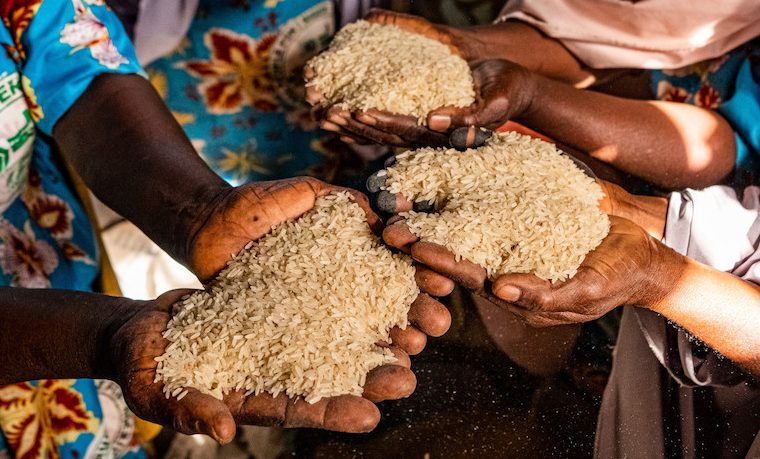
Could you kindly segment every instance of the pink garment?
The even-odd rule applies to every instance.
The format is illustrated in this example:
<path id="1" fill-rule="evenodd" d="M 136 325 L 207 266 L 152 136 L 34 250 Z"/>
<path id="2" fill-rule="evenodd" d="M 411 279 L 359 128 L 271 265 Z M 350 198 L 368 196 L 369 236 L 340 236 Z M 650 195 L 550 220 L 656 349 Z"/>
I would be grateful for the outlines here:
<path id="1" fill-rule="evenodd" d="M 512 19 L 530 24 L 549 36 L 558 40 L 586 65 L 593 68 L 620 68 L 673 69 L 720 56 L 760 34 L 760 0 L 601 0 L 509 0 L 496 21 Z"/>

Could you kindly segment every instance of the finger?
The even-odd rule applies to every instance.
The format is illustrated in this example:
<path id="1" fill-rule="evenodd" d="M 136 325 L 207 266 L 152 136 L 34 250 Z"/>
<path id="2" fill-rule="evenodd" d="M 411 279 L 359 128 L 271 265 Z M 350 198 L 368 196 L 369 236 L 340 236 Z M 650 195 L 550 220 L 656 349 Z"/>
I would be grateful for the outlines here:
<path id="1" fill-rule="evenodd" d="M 409 317 L 410 322 L 422 332 L 430 336 L 437 337 L 446 333 L 451 325 L 451 315 L 447 308 L 442 304 L 426 294 L 421 293 L 410 306 Z"/>
<path id="2" fill-rule="evenodd" d="M 381 210 L 388 213 L 398 213 L 410 211 L 414 208 L 414 204 L 399 193 L 393 193 L 383 190 L 378 193 L 375 196 L 377 207 Z"/>
<path id="3" fill-rule="evenodd" d="M 315 86 L 311 85 L 306 85 L 306 100 L 309 104 L 313 106 L 320 105 L 323 99 L 323 95 L 321 91 Z"/>
<path id="4" fill-rule="evenodd" d="M 418 242 L 410 246 L 413 259 L 450 278 L 469 289 L 478 289 L 483 287 L 487 276 L 486 270 L 476 264 L 464 259 L 457 261 L 453 253 L 444 247 L 437 244 L 426 242 Z"/>
<path id="5" fill-rule="evenodd" d="M 387 180 L 387 170 L 382 169 L 369 176 L 366 182 L 366 187 L 369 192 L 373 193 L 377 193 L 381 191 L 383 187 L 385 187 Z"/>
<path id="6" fill-rule="evenodd" d="M 554 296 L 554 287 L 550 281 L 538 278 L 537 276 L 530 274 L 509 274 L 501 276 L 494 281 L 492 288 L 493 293 L 502 300 L 530 311 L 552 311 L 556 304 Z"/>
<path id="7" fill-rule="evenodd" d="M 159 311 L 171 314 L 171 312 L 173 305 L 183 300 L 187 296 L 192 294 L 198 290 L 192 289 L 175 289 L 162 294 L 154 300 L 155 308 Z"/>
<path id="8" fill-rule="evenodd" d="M 381 347 L 387 348 L 393 353 L 397 361 L 393 364 L 409 368 L 411 368 L 411 361 L 408 354 L 402 349 L 397 346 L 387 344 L 389 343 L 381 342 L 376 344 Z"/>
<path id="9" fill-rule="evenodd" d="M 279 394 L 276 398 L 267 393 L 256 396 L 244 397 L 242 393 L 236 392 L 225 398 L 226 402 L 234 407 L 232 410 L 236 421 L 241 424 L 268 426 L 324 428 L 322 429 L 353 433 L 369 432 L 376 426 L 380 418 L 379 410 L 372 402 L 359 396 L 348 395 L 326 398 L 312 404 L 300 399 L 289 399 L 285 394 Z"/>
<path id="10" fill-rule="evenodd" d="M 387 400 L 394 400 L 407 397 L 413 393 L 416 387 L 416 378 L 410 369 L 399 365 L 383 365 L 372 370 L 368 373 L 362 396 L 375 403 Z"/>
<path id="11" fill-rule="evenodd" d="M 484 145 L 487 140 L 493 135 L 493 131 L 480 127 L 470 126 L 457 128 L 452 131 L 449 138 L 450 145 L 457 150 L 463 151 L 469 148 L 477 148 Z"/>
<path id="12" fill-rule="evenodd" d="M 389 333 L 392 344 L 396 345 L 410 355 L 415 355 L 420 353 L 425 347 L 427 340 L 426 335 L 413 326 L 409 325 L 405 329 L 401 329 L 395 326 Z"/>
<path id="13" fill-rule="evenodd" d="M 448 137 L 441 133 L 432 131 L 425 126 L 420 124 L 416 117 L 395 114 L 375 109 L 370 109 L 366 111 L 357 113 L 354 117 L 360 122 L 385 132 L 389 132 L 397 135 L 408 142 L 408 144 L 430 146 L 448 146 Z"/>
<path id="14" fill-rule="evenodd" d="M 415 263 L 416 272 L 415 275 L 415 280 L 420 290 L 432 296 L 441 297 L 449 295 L 453 291 L 455 284 L 452 280 L 418 263 Z"/>
<path id="15" fill-rule="evenodd" d="M 180 401 L 173 398 L 169 400 L 173 405 L 172 426 L 175 431 L 187 434 L 207 434 L 221 444 L 229 443 L 234 437 L 236 429 L 235 421 L 227 406 L 221 401 L 209 395 L 201 393 L 195 389 L 189 388 L 187 394 Z"/>
<path id="16" fill-rule="evenodd" d="M 384 241 L 390 246 L 398 248 L 406 253 L 410 253 L 412 244 L 416 243 L 419 239 L 417 236 L 413 234 L 407 225 L 402 221 L 391 224 L 384 229 L 382 236 Z"/>
<path id="17" fill-rule="evenodd" d="M 344 130 L 356 136 L 370 139 L 375 143 L 397 147 L 405 147 L 416 146 L 416 144 L 407 140 L 392 132 L 387 132 L 361 122 L 352 117 L 342 118 L 342 126 Z"/>
<path id="18" fill-rule="evenodd" d="M 306 81 L 310 81 L 311 80 L 316 76 L 316 73 L 312 65 L 308 64 L 304 66 L 303 74 Z"/>
<path id="19" fill-rule="evenodd" d="M 362 138 L 355 136 L 351 137 L 351 136 L 342 135 L 338 137 L 342 142 L 348 144 L 367 145 L 374 144 L 374 143 Z"/>

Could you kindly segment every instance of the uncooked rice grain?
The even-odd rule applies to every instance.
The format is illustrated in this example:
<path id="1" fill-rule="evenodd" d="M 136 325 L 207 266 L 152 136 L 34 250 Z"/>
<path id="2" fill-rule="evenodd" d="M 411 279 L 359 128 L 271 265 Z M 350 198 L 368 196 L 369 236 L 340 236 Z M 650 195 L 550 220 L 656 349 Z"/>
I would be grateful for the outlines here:
<path id="1" fill-rule="evenodd" d="M 599 245 L 609 231 L 609 219 L 597 208 L 603 193 L 595 180 L 585 175 L 572 160 L 562 154 L 552 144 L 513 132 L 494 134 L 483 147 L 462 152 L 453 149 L 425 148 L 398 154 L 396 163 L 388 168 L 385 189 L 393 193 L 400 193 L 412 201 L 436 201 L 437 212 L 431 213 L 411 212 L 402 213 L 411 231 L 423 240 L 443 245 L 453 252 L 458 260 L 465 259 L 484 267 L 490 279 L 509 273 L 533 273 L 541 278 L 556 281 L 572 277 L 588 253 Z"/>
<path id="2" fill-rule="evenodd" d="M 351 111 L 377 109 L 416 117 L 421 124 L 426 124 L 427 113 L 444 106 L 464 107 L 472 104 L 475 99 L 471 72 L 465 60 L 451 52 L 447 46 L 435 40 L 388 25 L 373 24 L 366 21 L 358 21 L 343 28 L 335 36 L 329 48 L 308 62 L 316 75 L 306 86 L 312 86 L 322 93 L 324 106 L 338 105 Z"/>
<path id="3" fill-rule="evenodd" d="M 312 403 L 324 397 L 347 394 L 360 395 L 368 372 L 375 367 L 397 361 L 390 350 L 376 345 L 378 341 L 390 342 L 389 331 L 395 326 L 406 327 L 409 308 L 419 292 L 414 279 L 414 269 L 408 257 L 390 252 L 369 229 L 364 212 L 347 192 L 339 192 L 318 199 L 313 209 L 297 219 L 275 226 L 269 234 L 247 245 L 205 290 L 193 293 L 174 306 L 173 315 L 163 335 L 168 341 L 164 354 L 157 358 L 156 382 L 164 382 L 164 394 L 168 397 L 184 396 L 189 387 L 218 398 L 233 390 L 243 390 L 247 394 L 286 394 L 291 397 L 301 396 Z"/>

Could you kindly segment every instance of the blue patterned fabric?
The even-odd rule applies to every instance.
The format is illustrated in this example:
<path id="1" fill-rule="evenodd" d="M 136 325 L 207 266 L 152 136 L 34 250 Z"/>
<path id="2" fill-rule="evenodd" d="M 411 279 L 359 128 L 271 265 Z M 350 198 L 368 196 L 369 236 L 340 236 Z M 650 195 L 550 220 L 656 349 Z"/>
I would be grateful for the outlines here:
<path id="1" fill-rule="evenodd" d="M 0 58 L 0 239 L 0 285 L 21 287 L 90 290 L 98 272 L 96 244 L 88 219 L 62 171 L 50 137 L 57 121 L 81 95 L 96 76 L 107 72 L 122 73 L 140 72 L 130 44 L 118 20 L 100 0 L 19 0 L 0 2 L 2 21 L 0 39 L 4 52 Z M 52 458 L 118 457 L 137 458 L 146 456 L 133 438 L 134 418 L 126 415 L 118 387 L 114 383 L 83 379 L 36 381 L 0 387 L 0 457 Z M 98 126 L 83 126 L 84 131 Z"/>
<path id="2" fill-rule="evenodd" d="M 737 148 L 737 168 L 756 171 L 760 165 L 760 100 L 760 40 L 756 39 L 719 58 L 691 65 L 681 69 L 652 71 L 653 88 L 659 99 L 664 100 L 689 103 L 717 111 L 730 123 L 735 132 Z"/>
<path id="3" fill-rule="evenodd" d="M 359 174 L 365 166 L 364 160 L 330 133 L 319 130 L 310 117 L 309 108 L 304 101 L 304 83 L 301 68 L 306 61 L 325 47 L 336 30 L 336 2 L 315 0 L 276 0 L 220 2 L 201 0 L 196 16 L 185 39 L 173 53 L 149 65 L 147 69 L 152 82 L 182 125 L 198 151 L 211 168 L 232 184 L 310 174 L 326 181 L 362 187 Z"/>

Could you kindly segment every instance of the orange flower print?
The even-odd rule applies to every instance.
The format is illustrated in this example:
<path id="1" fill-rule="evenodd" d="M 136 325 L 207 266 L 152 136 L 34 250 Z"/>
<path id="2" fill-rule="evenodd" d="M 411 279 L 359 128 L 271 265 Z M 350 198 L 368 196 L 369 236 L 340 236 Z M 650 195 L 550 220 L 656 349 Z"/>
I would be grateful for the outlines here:
<path id="1" fill-rule="evenodd" d="M 99 421 L 91 411 L 87 411 L 81 395 L 71 388 L 76 380 L 39 380 L 36 387 L 28 382 L 0 387 L 0 426 L 17 459 L 32 459 L 41 458 L 56 459 L 61 457 L 56 445 L 75 441 L 81 433 L 98 431 Z"/>
<path id="2" fill-rule="evenodd" d="M 714 88 L 708 84 L 704 83 L 696 95 L 696 105 L 704 108 L 713 110 L 718 108 L 720 104 L 721 100 L 719 92 Z"/>
<path id="3" fill-rule="evenodd" d="M 29 26 L 30 22 L 37 12 L 43 0 L 8 0 L 0 2 L 0 14 L 4 25 L 10 31 L 16 50 L 17 54 L 12 54 L 21 59 L 25 59 L 25 54 L 24 49 L 21 43 L 21 38 L 23 34 Z"/>
<path id="4" fill-rule="evenodd" d="M 11 286 L 30 288 L 50 288 L 49 275 L 58 267 L 58 259 L 54 250 L 47 242 L 36 239 L 29 220 L 24 226 L 24 232 L 21 231 L 5 220 L 0 220 L 0 268 L 6 274 L 11 276 Z"/>
<path id="5" fill-rule="evenodd" d="M 235 33 L 225 29 L 211 29 L 204 35 L 204 42 L 211 54 L 210 60 L 190 60 L 179 63 L 178 67 L 186 69 L 188 73 L 202 80 L 197 89 L 203 96 L 209 113 L 218 114 L 238 113 L 243 106 L 251 106 L 261 111 L 275 111 L 277 107 L 273 86 L 268 73 L 269 51 L 275 41 L 276 35 L 272 34 L 265 35 L 257 41 L 248 36 Z"/>
<path id="6" fill-rule="evenodd" d="M 689 92 L 682 88 L 672 85 L 667 81 L 662 81 L 658 83 L 657 92 L 657 98 L 661 100 L 675 102 L 679 102 L 683 103 L 688 101 L 691 96 Z"/>

